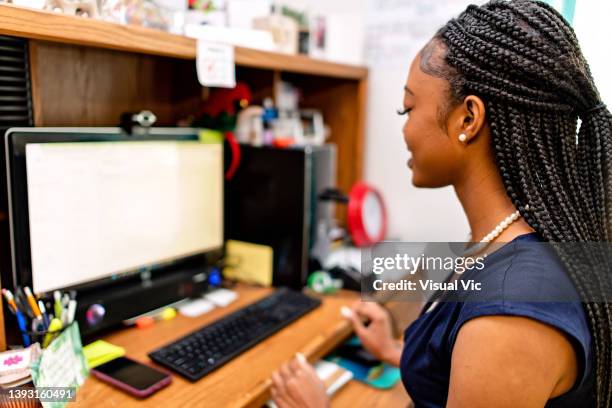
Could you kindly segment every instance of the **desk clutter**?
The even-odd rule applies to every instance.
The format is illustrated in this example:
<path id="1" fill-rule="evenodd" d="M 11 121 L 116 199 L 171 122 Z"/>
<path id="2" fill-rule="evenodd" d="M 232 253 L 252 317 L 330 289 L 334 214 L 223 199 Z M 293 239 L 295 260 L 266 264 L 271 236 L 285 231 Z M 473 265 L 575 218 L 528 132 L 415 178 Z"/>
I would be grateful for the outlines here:
<path id="1" fill-rule="evenodd" d="M 166 386 L 174 387 L 171 376 L 147 365 L 129 359 L 124 348 L 103 340 L 96 340 L 82 348 L 78 323 L 74 322 L 61 330 L 58 336 L 43 350 L 37 342 L 26 348 L 0 353 L 0 364 L 6 361 L 7 367 L 0 367 L 0 383 L 1 387 L 20 386 L 32 382 L 37 389 L 44 387 L 67 387 L 77 390 L 89 375 L 94 375 L 107 385 L 99 385 L 111 389 L 109 385 L 126 391 L 133 396 L 143 398 Z M 201 374 L 190 377 L 190 370 L 198 367 L 184 367 L 186 361 L 205 363 L 208 368 L 203 372 L 210 372 L 238 357 L 221 355 L 219 362 L 207 360 L 217 358 L 214 353 L 224 353 L 223 343 L 228 349 L 242 351 L 258 344 L 271 334 L 257 331 L 262 320 L 276 321 L 283 327 L 292 322 L 294 318 L 316 308 L 319 301 L 301 293 L 282 289 L 278 290 L 205 326 L 190 335 L 183 336 L 177 342 L 150 353 L 151 359 L 192 380 L 199 380 Z M 314 365 L 319 376 L 324 382 L 330 396 L 354 378 L 374 388 L 385 389 L 394 385 L 398 378 L 396 371 L 376 361 L 371 361 L 360 352 L 361 346 L 353 339 Z M 150 383 L 149 387 L 140 394 L 129 391 L 129 384 L 138 384 L 129 379 L 126 384 L 118 385 L 105 374 L 127 364 L 142 372 L 157 373 L 160 377 Z M 210 296 L 194 301 L 202 300 L 221 308 L 226 307 L 236 299 L 241 290 L 220 289 L 211 292 Z M 243 327 L 245 334 L 259 336 L 255 341 L 243 342 L 243 347 L 238 347 L 229 340 L 237 334 L 227 334 L 234 327 Z M 211 349 L 212 357 L 205 358 L 197 353 L 195 339 L 218 346 L 217 351 Z M 156 315 L 168 315 L 171 309 L 175 314 L 183 308 L 180 304 L 157 311 Z M 63 408 L 66 402 L 41 402 L 44 408 Z M 288 311 L 302 301 L 305 306 L 292 317 L 287 315 Z M 241 316 L 250 316 L 254 326 L 244 326 L 245 320 Z M 171 320 L 159 320 L 160 324 L 172 324 Z M 173 357 L 186 360 L 168 362 Z M 140 329 L 133 327 L 134 333 L 141 333 Z M 341 316 L 341 309 L 337 308 L 336 313 Z M 197 354 L 188 355 L 190 349 Z M 279 329 L 272 327 L 271 333 Z M 163 354 L 165 360 L 158 359 Z M 272 304 L 276 298 L 276 307 Z M 218 330 L 226 330 L 224 334 Z M 182 354 L 176 355 L 179 350 Z"/>
<path id="2" fill-rule="evenodd" d="M 21 335 L 23 346 L 27 347 L 34 343 L 39 342 L 43 348 L 47 347 L 52 340 L 60 333 L 63 327 L 66 327 L 74 322 L 77 302 L 74 298 L 74 293 L 70 294 L 57 291 L 53 292 L 53 301 L 45 301 L 42 299 L 36 299 L 30 288 L 26 286 L 25 288 L 17 287 L 14 295 L 9 289 L 2 289 L 2 293 L 10 311 L 16 318 Z"/>
<path id="3" fill-rule="evenodd" d="M 63 294 L 58 291 L 53 292 L 53 300 L 47 303 L 42 299 L 37 299 L 28 287 L 16 289 L 15 294 L 6 289 L 2 291 L 9 309 L 16 317 L 21 333 L 22 347 L 0 353 L 0 388 L 11 388 L 33 384 L 36 389 L 43 389 L 49 387 L 67 387 L 75 391 L 82 385 L 89 374 L 89 369 L 102 370 L 110 363 L 125 356 L 125 349 L 102 340 L 97 340 L 83 347 L 77 321 L 73 321 L 76 302 L 69 294 Z M 218 289 L 208 293 L 201 299 L 182 301 L 187 306 L 202 300 L 211 305 L 209 309 L 227 306 L 237 299 L 237 292 L 225 289 Z M 177 315 L 177 311 L 172 307 L 165 307 L 142 316 L 138 316 L 128 323 L 140 329 L 149 327 L 157 321 L 169 321 Z M 63 408 L 67 401 L 51 401 L 28 399 L 35 407 L 39 402 L 45 408 Z M 152 369 L 134 362 L 140 371 Z M 96 376 L 105 379 L 103 371 L 95 371 Z M 168 385 L 172 379 L 166 375 L 164 385 Z M 55 314 L 48 314 L 46 309 L 53 310 Z M 151 324 L 143 324 L 145 320 L 150 320 Z M 119 389 L 126 385 L 118 384 Z M 142 396 L 150 395 L 145 392 Z"/>
<path id="4" fill-rule="evenodd" d="M 84 381 L 88 374 L 88 368 L 82 352 L 81 338 L 78 325 L 75 321 L 75 314 L 77 303 L 73 294 L 54 291 L 52 301 L 35 297 L 30 288 L 26 287 L 17 287 L 14 295 L 9 289 L 2 289 L 2 293 L 11 314 L 15 316 L 20 333 L 21 344 L 15 347 L 22 347 L 0 353 L 0 387 L 7 388 L 22 386 L 32 383 L 38 389 L 49 387 L 66 387 L 76 390 Z M 48 401 L 42 400 L 41 404 L 46 408 L 63 408 L 68 401 Z"/>
<path id="5" fill-rule="evenodd" d="M 89 373 L 88 367 L 83 353 L 78 323 L 75 322 L 54 334 L 53 340 L 42 350 L 40 343 L 36 342 L 26 347 L 7 351 L 0 353 L 0 388 L 7 389 L 33 384 L 37 390 L 45 390 L 50 388 L 62 391 L 62 395 L 57 398 L 44 399 L 41 395 L 40 402 L 44 408 L 62 408 L 70 401 L 74 401 L 76 397 L 76 389 L 83 384 Z M 29 395 L 19 399 L 27 400 L 34 406 L 38 406 L 37 398 Z"/>

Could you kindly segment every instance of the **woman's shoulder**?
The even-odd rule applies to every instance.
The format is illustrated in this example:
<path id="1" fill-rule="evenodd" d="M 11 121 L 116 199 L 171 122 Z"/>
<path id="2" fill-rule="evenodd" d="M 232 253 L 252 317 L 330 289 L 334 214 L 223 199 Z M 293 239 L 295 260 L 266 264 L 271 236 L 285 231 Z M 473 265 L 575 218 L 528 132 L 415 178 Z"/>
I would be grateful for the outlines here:
<path id="1" fill-rule="evenodd" d="M 482 293 L 473 292 L 468 293 L 463 302 L 456 304 L 458 309 L 449 340 L 451 349 L 463 324 L 478 317 L 495 316 L 515 316 L 528 318 L 553 327 L 565 334 L 572 344 L 576 352 L 580 368 L 579 383 L 584 383 L 590 370 L 591 338 L 587 318 L 578 293 L 563 264 L 551 246 L 540 240 L 534 233 L 519 237 L 494 253 L 488 258 L 482 271 L 462 278 L 477 279 L 482 285 Z"/>

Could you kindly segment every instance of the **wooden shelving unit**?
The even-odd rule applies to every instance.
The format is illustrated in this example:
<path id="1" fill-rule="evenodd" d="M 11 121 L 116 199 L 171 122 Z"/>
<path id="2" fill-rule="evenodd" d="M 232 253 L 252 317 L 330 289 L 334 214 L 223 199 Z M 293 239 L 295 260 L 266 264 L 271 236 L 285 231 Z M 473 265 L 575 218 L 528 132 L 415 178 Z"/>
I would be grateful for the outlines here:
<path id="1" fill-rule="evenodd" d="M 98 126 L 115 125 L 122 112 L 149 108 L 157 114 L 159 125 L 174 125 L 178 120 L 196 112 L 204 94 L 195 74 L 196 41 L 189 38 L 143 27 L 122 25 L 91 19 L 0 4 L 0 34 L 29 39 L 31 79 L 35 122 L 36 126 Z M 321 110 L 331 131 L 331 141 L 338 146 L 338 185 L 346 191 L 361 177 L 365 110 L 368 70 L 364 67 L 319 60 L 300 55 L 288 55 L 237 47 L 236 52 L 237 80 L 248 83 L 257 99 L 273 95 L 275 87 L 284 79 L 299 86 L 302 92 L 301 106 Z"/>
<path id="2" fill-rule="evenodd" d="M 35 126 L 115 126 L 122 112 L 149 109 L 156 113 L 159 126 L 171 126 L 197 112 L 202 102 L 210 94 L 198 84 L 195 68 L 196 40 L 142 27 L 120 25 L 96 20 L 4 5 L 0 6 L 0 35 L 28 38 L 29 68 Z M 305 56 L 281 54 L 237 47 L 236 52 L 237 80 L 249 84 L 256 103 L 273 94 L 281 81 L 289 81 L 301 90 L 301 107 L 319 109 L 331 131 L 331 141 L 338 146 L 338 164 L 337 175 L 338 187 L 347 192 L 362 176 L 366 98 L 368 71 L 365 67 L 342 64 L 312 59 Z M 10 251 L 6 242 L 0 242 L 0 251 Z M 1 222 L 4 236 L 8 236 L 7 222 Z M 2 324 L 0 324 L 0 350 L 3 346 Z M 340 208 L 339 219 L 343 219 L 343 212 Z M 6 207 L 1 206 L 0 218 Z"/>

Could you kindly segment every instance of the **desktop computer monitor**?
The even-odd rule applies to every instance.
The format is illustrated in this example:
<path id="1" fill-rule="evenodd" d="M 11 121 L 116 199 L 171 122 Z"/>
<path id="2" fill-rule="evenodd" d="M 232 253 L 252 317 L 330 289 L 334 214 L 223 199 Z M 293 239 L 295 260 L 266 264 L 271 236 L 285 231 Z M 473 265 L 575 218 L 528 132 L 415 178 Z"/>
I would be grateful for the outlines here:
<path id="1" fill-rule="evenodd" d="M 56 290 L 77 290 L 78 314 L 86 332 L 105 327 L 204 290 L 209 273 L 221 257 L 223 242 L 223 145 L 199 143 L 196 129 L 153 129 L 142 135 L 125 135 L 118 129 L 39 129 L 10 129 L 6 136 L 6 144 L 12 247 L 12 280 L 15 285 L 31 286 L 34 292 L 45 296 Z M 104 319 L 96 322 L 87 321 L 86 312 L 93 304 L 104 309 Z"/>

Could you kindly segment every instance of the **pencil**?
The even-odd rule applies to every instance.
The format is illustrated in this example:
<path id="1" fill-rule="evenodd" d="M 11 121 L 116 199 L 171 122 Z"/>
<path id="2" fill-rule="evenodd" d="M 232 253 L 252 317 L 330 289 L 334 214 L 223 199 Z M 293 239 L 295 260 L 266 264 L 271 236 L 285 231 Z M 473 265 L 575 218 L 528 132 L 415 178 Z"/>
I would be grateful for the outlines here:
<path id="1" fill-rule="evenodd" d="M 12 294 L 9 290 L 5 289 L 2 289 L 2 293 L 4 296 L 9 306 L 14 315 L 17 311 L 17 306 L 15 302 L 14 298 Z"/>
<path id="2" fill-rule="evenodd" d="M 37 318 L 41 317 L 41 313 L 39 309 L 35 299 L 29 287 L 25 286 L 27 287 L 24 287 L 24 292 L 29 305 L 35 317 Z"/>

